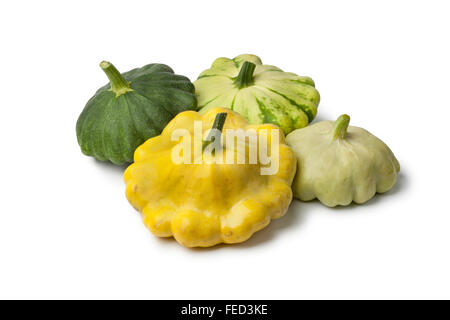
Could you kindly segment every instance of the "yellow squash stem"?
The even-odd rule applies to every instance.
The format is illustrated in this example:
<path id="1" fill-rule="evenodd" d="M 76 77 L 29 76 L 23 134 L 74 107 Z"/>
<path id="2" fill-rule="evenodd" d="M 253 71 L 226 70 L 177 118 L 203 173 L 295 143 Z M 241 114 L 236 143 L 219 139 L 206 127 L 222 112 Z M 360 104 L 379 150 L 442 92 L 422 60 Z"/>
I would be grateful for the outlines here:
<path id="1" fill-rule="evenodd" d="M 219 137 L 221 136 L 217 137 L 214 135 L 214 130 L 218 130 L 221 134 L 224 126 L 227 115 L 227 113 L 218 113 L 215 118 L 213 125 L 209 134 L 205 141 L 203 142 L 202 151 L 217 138 L 221 138 Z"/>

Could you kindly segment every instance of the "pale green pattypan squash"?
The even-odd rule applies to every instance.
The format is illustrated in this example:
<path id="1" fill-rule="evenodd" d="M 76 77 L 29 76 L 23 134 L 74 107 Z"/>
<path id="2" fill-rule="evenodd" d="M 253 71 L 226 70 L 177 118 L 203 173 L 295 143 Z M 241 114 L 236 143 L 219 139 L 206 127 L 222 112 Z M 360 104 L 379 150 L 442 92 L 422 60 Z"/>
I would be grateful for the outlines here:
<path id="1" fill-rule="evenodd" d="M 400 167 L 399 163 L 390 149 L 385 143 L 364 129 L 357 127 L 349 126 L 350 117 L 346 115 L 341 115 L 336 122 L 330 121 L 322 121 L 305 128 L 296 130 L 289 134 L 286 139 L 287 144 L 291 146 L 297 157 L 297 172 L 293 185 L 294 196 L 303 201 L 307 201 L 317 198 L 325 205 L 331 207 L 338 205 L 348 205 L 353 201 L 357 203 L 364 203 L 373 197 L 377 192 L 382 193 L 391 189 L 396 182 Z"/>

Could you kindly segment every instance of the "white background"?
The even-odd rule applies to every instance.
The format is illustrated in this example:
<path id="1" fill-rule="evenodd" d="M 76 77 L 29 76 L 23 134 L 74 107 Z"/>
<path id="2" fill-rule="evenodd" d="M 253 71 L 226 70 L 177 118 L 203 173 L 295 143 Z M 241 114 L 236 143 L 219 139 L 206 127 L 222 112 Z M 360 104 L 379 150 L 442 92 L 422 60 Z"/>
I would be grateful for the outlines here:
<path id="1" fill-rule="evenodd" d="M 447 1 L 157 1 L 110 1 L 3 1 L 0 6 L 1 173 L 0 196 L 0 298 L 235 298 L 309 298 L 450 298 L 449 122 L 450 110 L 450 9 Z M 185 249 L 171 239 L 159 240 L 147 230 L 124 196 L 123 169 L 82 155 L 76 142 L 75 125 L 78 115 L 95 90 L 108 81 L 97 64 L 104 59 L 112 61 L 122 72 L 153 62 L 165 63 L 193 80 L 219 56 L 232 57 L 242 53 L 258 54 L 264 62 L 314 79 L 322 97 L 317 120 L 334 119 L 342 113 L 350 114 L 354 125 L 364 127 L 385 141 L 395 153 L 402 167 L 397 185 L 385 195 L 379 195 L 366 204 L 330 210 L 317 202 L 305 203 L 294 201 L 288 213 L 243 244 L 202 249 Z"/>

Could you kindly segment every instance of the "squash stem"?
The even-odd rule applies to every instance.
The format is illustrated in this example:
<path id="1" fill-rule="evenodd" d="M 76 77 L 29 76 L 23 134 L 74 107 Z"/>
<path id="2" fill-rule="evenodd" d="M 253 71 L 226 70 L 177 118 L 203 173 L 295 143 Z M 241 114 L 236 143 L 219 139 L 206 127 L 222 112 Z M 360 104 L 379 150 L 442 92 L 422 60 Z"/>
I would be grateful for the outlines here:
<path id="1" fill-rule="evenodd" d="M 349 125 L 350 119 L 350 117 L 346 114 L 342 114 L 344 115 L 339 116 L 337 120 L 335 122 L 333 133 L 333 140 L 340 139 L 345 139 L 347 135 L 347 130 Z"/>
<path id="2" fill-rule="evenodd" d="M 224 112 L 222 113 L 218 113 L 215 118 L 212 128 L 202 146 L 202 151 L 217 138 L 218 140 L 220 137 L 220 135 L 218 136 L 215 135 L 215 131 L 214 129 L 218 130 L 221 135 L 224 126 L 227 115 L 227 114 L 228 113 Z"/>
<path id="3" fill-rule="evenodd" d="M 107 61 L 101 61 L 100 66 L 107 76 L 110 81 L 111 86 L 110 90 L 114 92 L 116 95 L 116 97 L 126 93 L 126 92 L 133 91 L 130 86 L 130 82 L 126 81 L 120 73 L 115 67 L 113 64 Z"/>
<path id="4" fill-rule="evenodd" d="M 238 75 L 235 79 L 234 82 L 235 86 L 240 89 L 247 87 L 253 84 L 253 74 L 255 70 L 256 66 L 253 62 L 245 61 L 242 66 Z"/>

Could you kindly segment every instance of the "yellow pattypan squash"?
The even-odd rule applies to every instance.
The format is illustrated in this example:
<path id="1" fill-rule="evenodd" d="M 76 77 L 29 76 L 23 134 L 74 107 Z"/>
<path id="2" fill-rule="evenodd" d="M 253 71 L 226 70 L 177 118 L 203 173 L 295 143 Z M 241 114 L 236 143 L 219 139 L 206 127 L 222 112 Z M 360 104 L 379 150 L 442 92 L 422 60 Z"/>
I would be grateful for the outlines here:
<path id="1" fill-rule="evenodd" d="M 284 135 L 279 128 L 271 124 L 249 125 L 243 117 L 229 109 L 215 108 L 202 115 L 193 111 L 179 113 L 166 127 L 159 136 L 149 139 L 136 150 L 133 164 L 129 166 L 124 174 L 126 185 L 126 195 L 130 203 L 142 214 L 143 222 L 157 237 L 173 237 L 181 244 L 188 247 L 207 247 L 222 243 L 238 243 L 249 239 L 253 233 L 267 226 L 272 219 L 279 218 L 285 214 L 292 199 L 291 185 L 296 171 L 296 158 L 291 148 L 286 145 Z M 240 145 L 238 138 L 235 145 L 227 143 L 229 129 L 241 129 L 245 132 L 256 132 L 257 140 L 245 139 Z M 211 153 L 212 144 L 205 143 L 204 137 L 213 126 L 219 133 L 218 143 L 221 147 Z M 261 151 L 266 151 L 268 156 L 279 159 L 274 174 L 262 174 L 264 168 L 272 165 L 261 157 Z M 179 128 L 188 134 L 179 139 L 172 138 Z M 251 161 L 250 152 L 256 146 L 258 151 L 257 158 Z M 185 161 L 174 161 L 174 154 L 181 155 Z M 181 149 L 182 141 L 188 141 L 189 149 Z M 227 157 L 236 160 L 241 156 L 242 161 L 226 162 Z M 195 128 L 201 124 L 200 136 Z M 223 114 L 222 123 L 216 126 Z M 200 152 L 195 152 L 200 144 Z M 267 132 L 265 136 L 258 133 Z M 245 153 L 242 159 L 242 149 Z"/>

